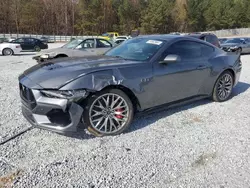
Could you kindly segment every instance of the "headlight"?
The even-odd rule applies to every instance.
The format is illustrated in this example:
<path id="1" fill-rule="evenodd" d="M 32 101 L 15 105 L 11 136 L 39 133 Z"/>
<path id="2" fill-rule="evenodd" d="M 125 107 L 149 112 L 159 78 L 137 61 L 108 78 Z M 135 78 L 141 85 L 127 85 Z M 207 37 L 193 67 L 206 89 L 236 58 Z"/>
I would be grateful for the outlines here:
<path id="1" fill-rule="evenodd" d="M 87 94 L 86 90 L 63 90 L 65 91 L 57 90 L 41 90 L 41 93 L 45 96 L 51 98 L 55 98 L 70 99 L 83 98 L 87 96 Z"/>
<path id="2" fill-rule="evenodd" d="M 49 57 L 49 55 L 47 54 L 42 54 L 44 55 L 39 56 L 44 59 L 48 59 Z"/>
<path id="3" fill-rule="evenodd" d="M 57 55 L 55 52 L 51 52 L 53 53 L 42 54 L 40 57 L 44 59 L 53 58 Z"/>

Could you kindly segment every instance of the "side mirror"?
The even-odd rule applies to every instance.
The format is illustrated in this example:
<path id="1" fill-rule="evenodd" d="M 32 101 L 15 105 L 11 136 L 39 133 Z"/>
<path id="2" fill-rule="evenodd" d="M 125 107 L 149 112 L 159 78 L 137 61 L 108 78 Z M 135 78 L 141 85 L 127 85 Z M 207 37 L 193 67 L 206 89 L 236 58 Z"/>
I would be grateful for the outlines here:
<path id="1" fill-rule="evenodd" d="M 164 64 L 173 63 L 180 62 L 181 60 L 180 56 L 172 54 L 171 54 L 167 56 L 166 56 L 164 60 L 159 63 Z"/>

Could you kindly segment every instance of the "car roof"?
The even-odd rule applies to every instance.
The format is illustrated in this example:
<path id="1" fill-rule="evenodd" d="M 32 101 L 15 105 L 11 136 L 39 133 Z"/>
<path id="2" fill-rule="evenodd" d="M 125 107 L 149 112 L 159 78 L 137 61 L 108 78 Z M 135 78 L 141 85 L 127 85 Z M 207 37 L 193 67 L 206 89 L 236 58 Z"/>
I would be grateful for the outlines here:
<path id="1" fill-rule="evenodd" d="M 182 38 L 183 38 L 183 36 L 177 35 L 165 34 L 161 34 L 163 35 L 143 35 L 136 37 L 139 38 L 148 38 L 158 40 L 156 39 L 160 40 L 163 40 L 168 41 L 173 39 Z"/>
<path id="2" fill-rule="evenodd" d="M 202 40 L 198 39 L 199 38 L 190 37 L 190 35 L 174 35 L 168 34 L 165 34 L 161 35 L 142 35 L 134 38 L 148 38 L 150 40 L 160 40 L 168 42 L 171 41 L 180 39 L 193 41 L 196 42 L 202 43 L 212 47 L 214 47 L 214 45 L 212 45 L 212 44 Z"/>
<path id="3" fill-rule="evenodd" d="M 216 36 L 212 33 L 196 33 L 192 34 L 193 33 L 187 35 L 193 37 L 197 38 L 207 35 L 211 35 Z"/>

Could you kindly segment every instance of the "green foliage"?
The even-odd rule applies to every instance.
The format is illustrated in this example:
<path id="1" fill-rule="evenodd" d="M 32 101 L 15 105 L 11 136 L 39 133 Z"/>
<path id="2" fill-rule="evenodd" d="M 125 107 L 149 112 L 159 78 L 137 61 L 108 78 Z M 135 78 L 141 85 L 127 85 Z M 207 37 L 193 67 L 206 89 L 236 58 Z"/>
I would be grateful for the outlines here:
<path id="1" fill-rule="evenodd" d="M 134 29 L 139 29 L 144 33 L 149 33 L 187 32 L 226 29 L 246 27 L 250 27 L 250 0 L 0 0 L 0 29 L 0 33 L 38 33 L 47 34 L 98 35 L 104 32 L 112 31 L 116 31 L 122 34 L 129 34 Z"/>

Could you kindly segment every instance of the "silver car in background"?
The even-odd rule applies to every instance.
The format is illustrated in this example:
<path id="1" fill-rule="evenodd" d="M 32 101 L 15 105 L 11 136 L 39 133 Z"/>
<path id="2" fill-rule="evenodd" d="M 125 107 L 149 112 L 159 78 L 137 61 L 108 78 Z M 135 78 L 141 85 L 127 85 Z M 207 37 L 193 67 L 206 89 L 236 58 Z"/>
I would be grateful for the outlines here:
<path id="1" fill-rule="evenodd" d="M 234 38 L 226 40 L 222 45 L 221 43 L 221 47 L 224 51 L 229 52 L 235 52 L 237 51 L 242 54 L 250 53 L 250 39 L 248 38 Z"/>
<path id="2" fill-rule="evenodd" d="M 37 60 L 38 63 L 46 61 L 52 59 L 66 57 L 82 57 L 90 55 L 100 55 L 104 53 L 116 45 L 116 44 L 111 41 L 99 38 L 87 38 L 83 39 L 76 39 L 70 42 L 59 48 L 57 48 L 45 50 L 37 54 L 32 58 L 36 60 Z"/>

